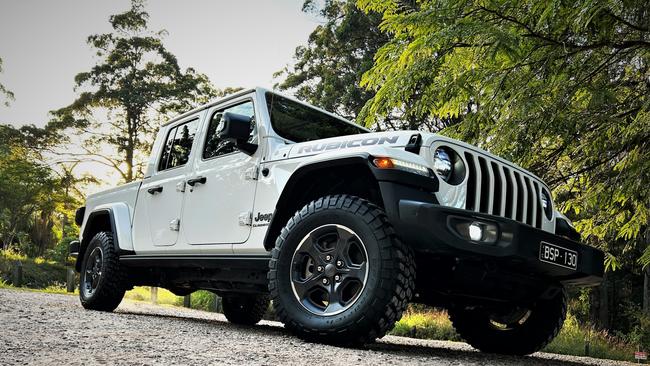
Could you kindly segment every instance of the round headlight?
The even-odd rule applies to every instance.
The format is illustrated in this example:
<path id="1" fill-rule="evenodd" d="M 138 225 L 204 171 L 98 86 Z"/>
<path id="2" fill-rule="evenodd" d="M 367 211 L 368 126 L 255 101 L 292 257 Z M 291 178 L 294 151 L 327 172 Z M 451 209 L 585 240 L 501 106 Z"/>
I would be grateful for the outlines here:
<path id="1" fill-rule="evenodd" d="M 552 207 L 552 201 L 550 195 L 547 191 L 546 189 L 543 189 L 541 193 L 541 201 L 542 207 L 546 216 L 549 221 L 550 219 L 551 221 L 553 212 Z"/>
<path id="2" fill-rule="evenodd" d="M 451 160 L 450 155 L 446 149 L 442 148 L 435 149 L 434 158 L 434 163 L 433 167 L 435 172 L 446 182 L 448 182 L 453 172 L 453 164 Z"/>

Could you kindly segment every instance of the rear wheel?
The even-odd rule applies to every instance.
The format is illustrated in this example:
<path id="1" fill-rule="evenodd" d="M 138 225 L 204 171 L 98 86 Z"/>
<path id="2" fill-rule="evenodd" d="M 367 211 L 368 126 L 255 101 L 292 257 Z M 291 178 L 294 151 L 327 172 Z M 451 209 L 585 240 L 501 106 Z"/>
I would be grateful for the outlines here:
<path id="1" fill-rule="evenodd" d="M 412 296 L 414 289 L 415 268 L 411 250 L 398 239 L 383 210 L 369 202 L 360 198 L 346 195 L 335 195 L 318 199 L 305 206 L 290 219 L 277 240 L 270 263 L 269 286 L 277 317 L 292 331 L 300 337 L 310 340 L 336 344 L 364 344 L 383 336 L 401 316 Z"/>
<path id="2" fill-rule="evenodd" d="M 85 252 L 83 261 L 81 267 L 79 293 L 82 306 L 87 309 L 105 311 L 112 311 L 119 305 L 123 298 L 126 290 L 126 282 L 125 275 L 119 264 L 119 259 L 114 247 L 113 236 L 112 232 L 99 232 L 91 239 Z"/>
<path id="3" fill-rule="evenodd" d="M 540 299 L 528 306 L 511 306 L 506 309 L 497 310 L 472 307 L 459 307 L 449 309 L 450 318 L 455 328 L 462 338 L 475 348 L 484 352 L 517 355 L 527 355 L 538 351 L 544 347 L 557 336 L 566 318 L 567 304 L 566 290 L 562 289 L 553 296 L 545 299 Z"/>
<path id="4" fill-rule="evenodd" d="M 223 311 L 228 321 L 235 324 L 252 325 L 256 324 L 261 320 L 268 309 L 269 303 L 269 298 L 265 295 L 231 295 L 222 298 Z"/>

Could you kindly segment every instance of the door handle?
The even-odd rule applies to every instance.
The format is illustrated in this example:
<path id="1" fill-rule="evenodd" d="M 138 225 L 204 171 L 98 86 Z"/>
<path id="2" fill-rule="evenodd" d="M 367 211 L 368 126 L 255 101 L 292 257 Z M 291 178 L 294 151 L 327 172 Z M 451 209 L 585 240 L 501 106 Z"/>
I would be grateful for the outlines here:
<path id="1" fill-rule="evenodd" d="M 153 194 L 157 193 L 161 193 L 163 191 L 163 187 L 161 186 L 157 186 L 147 189 L 147 191 L 148 193 L 153 195 Z"/>
<path id="2" fill-rule="evenodd" d="M 187 184 L 193 187 L 196 184 L 205 184 L 207 180 L 207 178 L 203 176 L 198 176 L 200 177 L 197 177 L 187 180 Z"/>

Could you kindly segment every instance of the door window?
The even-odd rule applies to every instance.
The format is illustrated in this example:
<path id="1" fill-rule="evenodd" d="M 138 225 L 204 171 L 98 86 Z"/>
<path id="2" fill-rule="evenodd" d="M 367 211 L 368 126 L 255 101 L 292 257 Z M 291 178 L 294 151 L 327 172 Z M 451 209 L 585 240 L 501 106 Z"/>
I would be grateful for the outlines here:
<path id="1" fill-rule="evenodd" d="M 234 142 L 220 138 L 218 135 L 218 128 L 224 113 L 227 112 L 246 116 L 250 118 L 250 136 L 248 142 L 254 142 L 256 133 L 256 125 L 254 113 L 253 101 L 248 101 L 243 103 L 217 110 L 211 116 L 202 156 L 204 160 L 231 153 L 236 151 L 236 147 Z"/>
<path id="2" fill-rule="evenodd" d="M 166 140 L 158 167 L 159 171 L 165 170 L 185 165 L 189 159 L 192 146 L 198 127 L 198 119 L 194 119 L 194 120 L 178 125 L 170 129 Z"/>

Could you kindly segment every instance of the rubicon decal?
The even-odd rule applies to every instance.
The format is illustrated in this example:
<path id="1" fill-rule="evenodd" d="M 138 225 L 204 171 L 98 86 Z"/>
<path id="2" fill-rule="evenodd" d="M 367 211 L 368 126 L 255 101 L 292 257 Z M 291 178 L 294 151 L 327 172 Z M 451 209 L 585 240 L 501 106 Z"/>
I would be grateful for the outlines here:
<path id="1" fill-rule="evenodd" d="M 370 137 L 362 139 L 356 139 L 344 141 L 338 141 L 326 143 L 319 143 L 310 145 L 302 146 L 298 149 L 297 154 L 306 153 L 312 153 L 330 150 L 350 148 L 363 146 L 367 146 L 389 144 L 394 144 L 398 141 L 399 137 L 397 134 L 396 136 L 382 137 Z"/>

